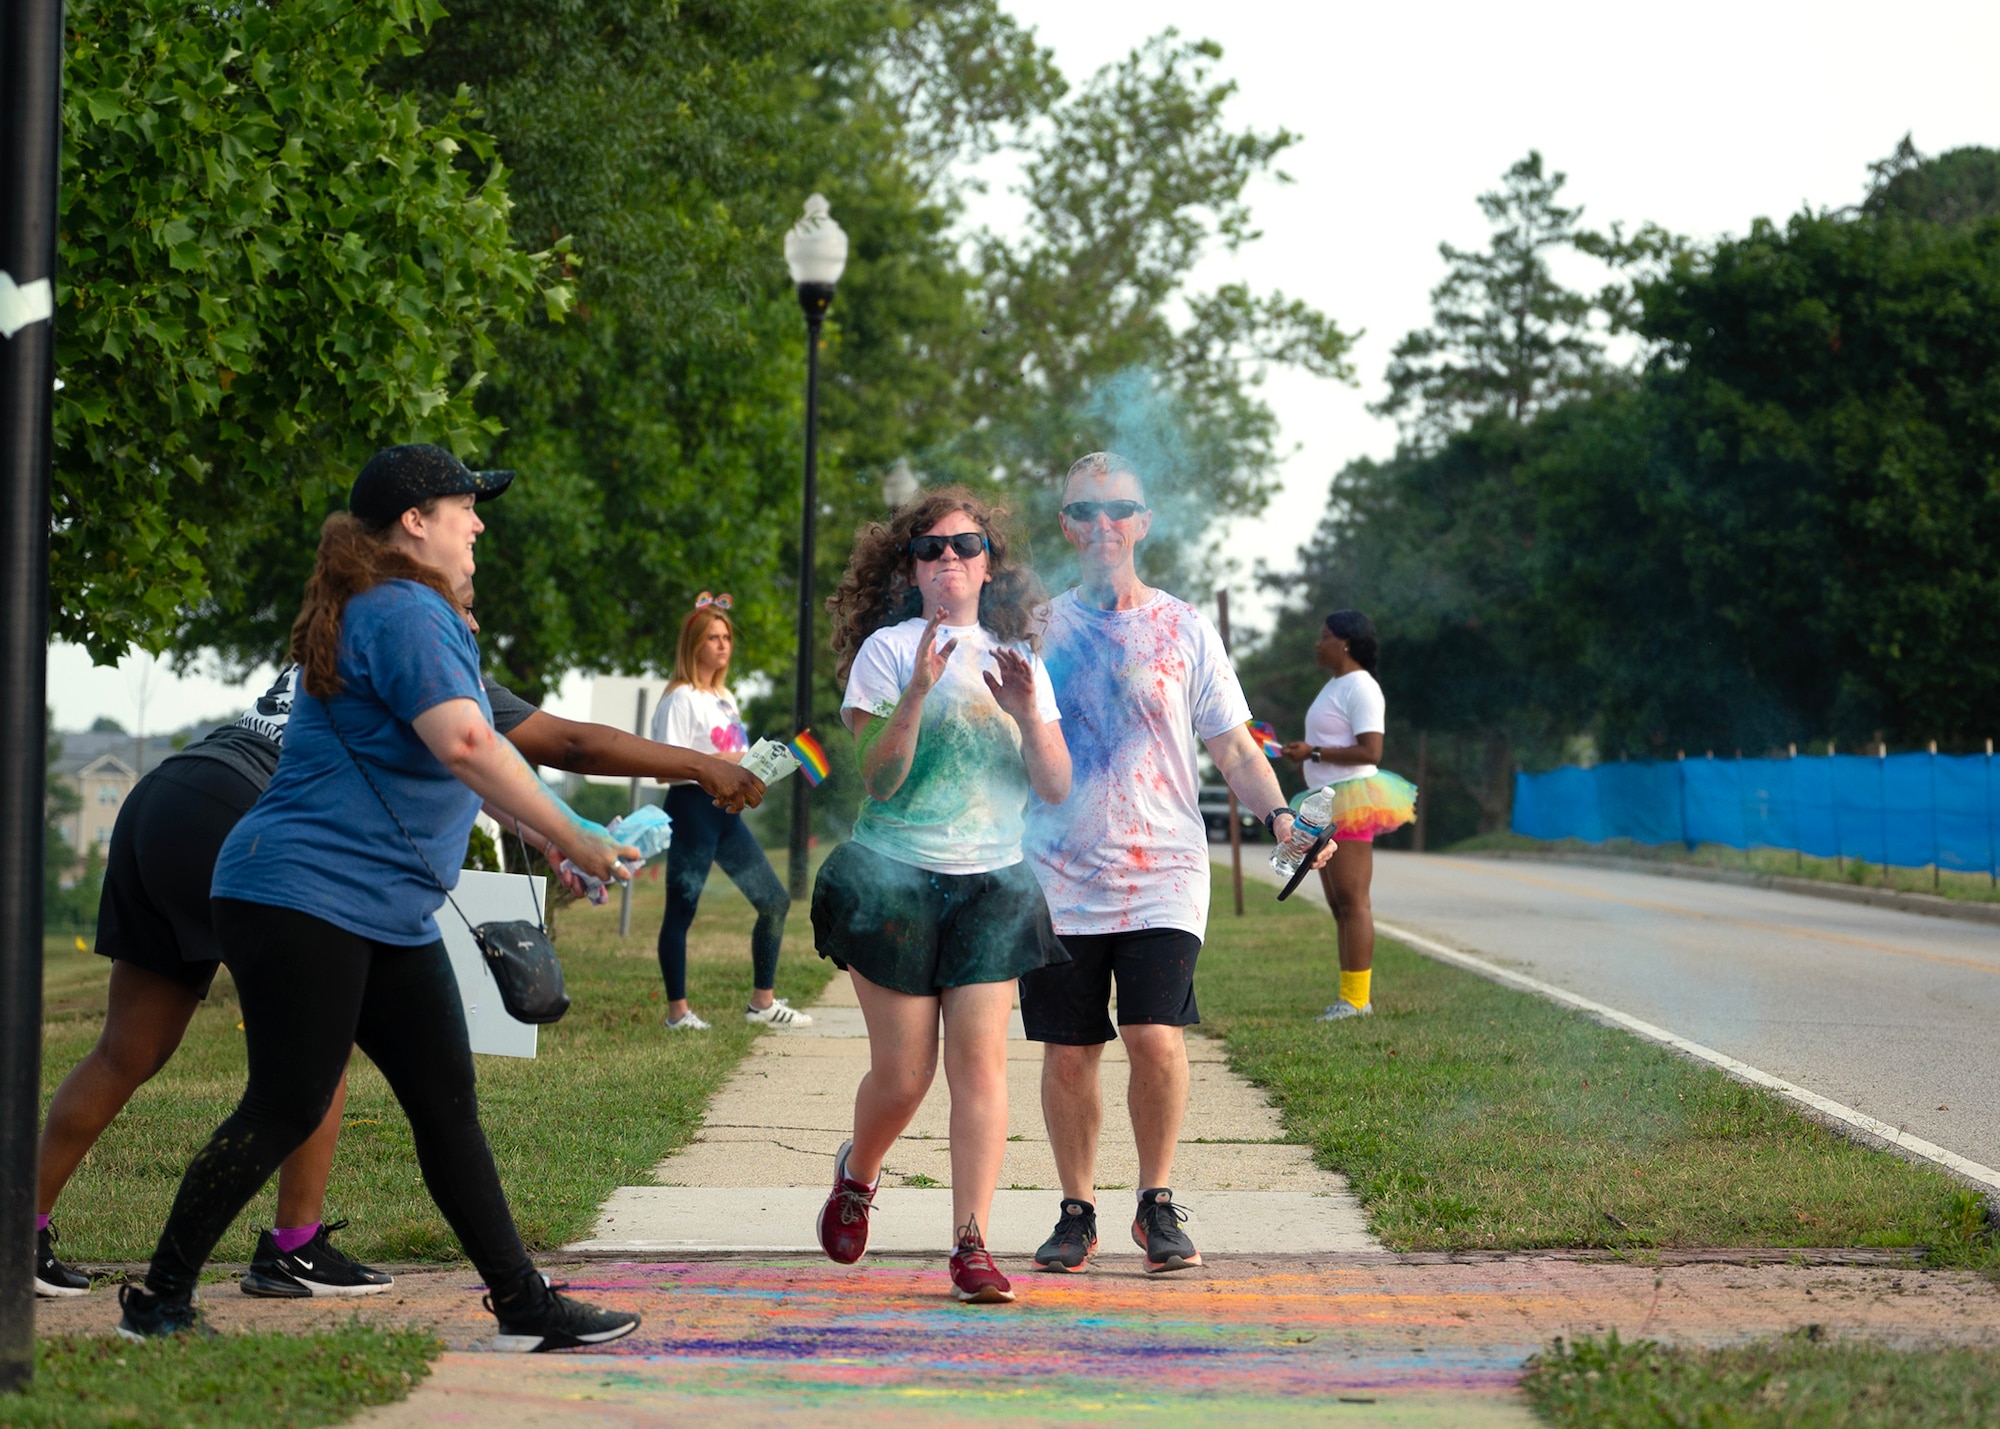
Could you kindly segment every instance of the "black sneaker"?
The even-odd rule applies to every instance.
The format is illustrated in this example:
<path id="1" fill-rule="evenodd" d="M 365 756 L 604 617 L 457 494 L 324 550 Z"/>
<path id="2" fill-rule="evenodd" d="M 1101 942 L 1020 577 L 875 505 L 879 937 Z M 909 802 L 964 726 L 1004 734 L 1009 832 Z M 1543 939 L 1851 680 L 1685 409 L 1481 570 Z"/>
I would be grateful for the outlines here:
<path id="1" fill-rule="evenodd" d="M 349 1225 L 346 1219 L 322 1225 L 311 1241 L 288 1254 L 279 1250 L 270 1231 L 261 1231 L 250 1267 L 239 1283 L 245 1295 L 273 1298 L 303 1298 L 315 1296 L 355 1296 L 379 1293 L 393 1285 L 392 1276 L 356 1262 L 330 1246 L 330 1234 Z"/>
<path id="2" fill-rule="evenodd" d="M 1156 1188 L 1142 1192 L 1132 1231 L 1133 1240 L 1145 1252 L 1146 1270 L 1152 1274 L 1202 1265 L 1201 1257 L 1190 1239 L 1180 1227 L 1188 1218 L 1187 1211 L 1173 1203 L 1170 1188 Z"/>
<path id="3" fill-rule="evenodd" d="M 482 1304 L 501 1322 L 492 1347 L 499 1352 L 529 1353 L 606 1344 L 631 1334 L 642 1321 L 639 1315 L 603 1310 L 548 1288 L 544 1282 L 532 1308 L 501 1310 L 495 1307 L 491 1293 L 482 1296 Z"/>
<path id="4" fill-rule="evenodd" d="M 126 1285 L 119 1288 L 119 1300 L 122 1312 L 116 1333 L 128 1342 L 141 1343 L 147 1340 L 175 1336 L 215 1337 L 216 1333 L 205 1321 L 189 1299 L 183 1300 L 159 1297 L 141 1286 Z"/>
<path id="5" fill-rule="evenodd" d="M 53 1225 L 38 1229 L 34 1281 L 34 1294 L 47 1298 L 87 1295 L 91 1283 L 88 1276 L 59 1260 L 52 1251 L 58 1237 Z"/>
<path id="6" fill-rule="evenodd" d="M 1036 1266 L 1044 1270 L 1078 1273 L 1085 1271 L 1098 1246 L 1095 1206 L 1088 1202 L 1066 1199 L 1061 1204 L 1060 1216 L 1052 1233 L 1034 1255 Z"/>

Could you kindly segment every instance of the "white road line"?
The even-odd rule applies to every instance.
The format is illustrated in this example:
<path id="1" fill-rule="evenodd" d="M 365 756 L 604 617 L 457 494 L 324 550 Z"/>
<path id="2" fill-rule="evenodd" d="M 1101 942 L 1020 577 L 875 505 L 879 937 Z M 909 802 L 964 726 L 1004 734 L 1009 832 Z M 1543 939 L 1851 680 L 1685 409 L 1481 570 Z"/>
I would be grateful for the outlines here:
<path id="1" fill-rule="evenodd" d="M 1378 930 L 1437 959 L 1458 965 L 1493 980 L 1527 990 L 1563 1005 L 1581 1010 L 1635 1034 L 1715 1066 L 1738 1079 L 1772 1091 L 1790 1101 L 1848 1125 L 1908 1153 L 1929 1160 L 1990 1189 L 2000 1192 L 2000 1170 L 1980 1164 L 1928 1141 L 1904 1134 L 1900 1129 L 1657 1026 L 1554 985 L 1514 971 L 1413 932 L 1378 920 L 1375 925 Z"/>

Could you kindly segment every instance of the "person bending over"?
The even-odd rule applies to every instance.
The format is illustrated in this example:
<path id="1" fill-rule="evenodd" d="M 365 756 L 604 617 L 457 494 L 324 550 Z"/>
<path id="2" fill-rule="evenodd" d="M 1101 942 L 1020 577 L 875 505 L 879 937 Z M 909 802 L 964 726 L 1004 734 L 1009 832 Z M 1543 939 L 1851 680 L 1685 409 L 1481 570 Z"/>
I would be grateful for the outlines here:
<path id="1" fill-rule="evenodd" d="M 287 664 L 250 710 L 146 772 L 121 807 L 112 829 L 93 951 L 111 960 L 105 1017 L 97 1042 L 67 1075 L 50 1102 L 39 1149 L 35 1294 L 46 1298 L 88 1294 L 91 1278 L 57 1256 L 53 1218 L 59 1198 L 89 1151 L 135 1093 L 170 1061 L 221 965 L 208 892 L 223 841 L 266 789 L 278 765 L 298 668 Z M 347 1222 L 322 1220 L 330 1171 L 345 1105 L 344 1075 L 322 1124 L 279 1168 L 276 1225 L 259 1233 L 241 1288 L 250 1295 L 284 1298 L 381 1293 L 393 1278 L 347 1257 L 330 1240 Z M 551 716 L 483 675 L 494 726 L 531 763 L 577 773 L 695 780 L 721 810 L 735 811 L 762 801 L 763 783 L 729 762 L 638 738 L 626 731 Z"/>
<path id="2" fill-rule="evenodd" d="M 1041 889 L 1021 858 L 1022 809 L 1030 794 L 1053 806 L 1069 794 L 1071 766 L 1030 624 L 1042 592 L 1031 572 L 1011 564 L 997 513 L 962 488 L 946 487 L 861 531 L 847 571 L 829 605 L 844 692 L 842 715 L 855 737 L 866 793 L 849 842 L 834 850 L 818 873 L 810 909 L 819 953 L 850 972 L 869 1033 L 870 1068 L 857 1089 L 852 1136 L 837 1153 L 833 1187 L 819 1218 L 819 1241 L 832 1260 L 853 1264 L 866 1249 L 870 1208 L 886 1154 L 921 1105 L 936 1072 L 941 1016 L 950 1119 L 954 1246 L 948 1268 L 956 1299 L 973 1304 L 1014 1299 L 983 1241 L 1007 1138 L 1006 1042 L 1016 977 L 1067 957 L 1053 933 Z"/>
<path id="3" fill-rule="evenodd" d="M 630 1334 L 639 1317 L 595 1309 L 554 1291 L 532 1265 L 517 1234 L 480 1121 L 463 1005 L 433 915 L 460 867 L 481 800 L 548 831 L 582 870 L 602 879 L 624 875 L 619 856 L 637 856 L 552 797 L 492 724 L 475 641 L 459 596 L 474 576 L 475 501 L 504 492 L 512 473 L 472 473 L 439 448 L 418 446 L 381 451 L 361 471 L 347 512 L 328 518 L 291 644 L 301 674 L 279 766 L 264 796 L 223 842 L 211 890 L 217 934 L 243 1007 L 249 1082 L 237 1107 L 189 1164 L 141 1287 L 121 1288 L 120 1335 L 135 1340 L 203 1330 L 191 1297 L 215 1242 L 281 1162 L 321 1124 L 355 1045 L 377 1064 L 409 1120 L 425 1185 L 488 1287 L 487 1304 L 500 1322 L 496 1349 L 527 1351 L 600 1344 Z"/>

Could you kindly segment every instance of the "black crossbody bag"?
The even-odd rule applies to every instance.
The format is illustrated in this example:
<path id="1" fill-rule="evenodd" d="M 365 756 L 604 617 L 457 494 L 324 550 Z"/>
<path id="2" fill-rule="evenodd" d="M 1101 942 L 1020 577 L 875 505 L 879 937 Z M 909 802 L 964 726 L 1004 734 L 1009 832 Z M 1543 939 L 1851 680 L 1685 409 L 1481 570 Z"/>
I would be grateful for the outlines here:
<path id="1" fill-rule="evenodd" d="M 546 929 L 539 900 L 535 900 L 537 920 L 503 920 L 474 925 L 465 914 L 340 731 L 328 700 L 324 704 L 329 724 L 349 758 L 405 838 L 431 878 L 469 930 L 497 986 L 506 1011 L 516 1020 L 531 1024 L 550 1024 L 562 1019 L 569 1007 L 561 964 Z M 534 879 L 528 876 L 532 900 Z"/>

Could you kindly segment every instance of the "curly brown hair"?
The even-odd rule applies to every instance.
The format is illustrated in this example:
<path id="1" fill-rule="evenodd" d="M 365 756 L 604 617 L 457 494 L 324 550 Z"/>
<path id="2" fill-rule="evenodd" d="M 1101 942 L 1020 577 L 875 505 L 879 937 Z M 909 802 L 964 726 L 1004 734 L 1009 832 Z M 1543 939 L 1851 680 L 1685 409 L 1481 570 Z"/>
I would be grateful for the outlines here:
<path id="1" fill-rule="evenodd" d="M 310 694 L 325 701 L 340 693 L 342 686 L 337 670 L 340 630 L 348 600 L 389 580 L 408 580 L 435 590 L 456 609 L 464 608 L 443 573 L 423 564 L 389 543 L 390 525 L 373 529 L 348 512 L 335 512 L 324 523 L 313 572 L 306 585 L 304 602 L 292 628 L 289 658 L 300 666 L 302 683 Z M 428 516 L 437 504 L 434 500 L 420 507 Z"/>
<path id="2" fill-rule="evenodd" d="M 859 529 L 848 567 L 825 607 L 832 617 L 837 679 L 844 684 L 861 646 L 872 632 L 922 614 L 922 593 L 913 580 L 914 562 L 907 549 L 912 538 L 926 533 L 952 511 L 963 512 L 977 524 L 987 540 L 989 582 L 980 590 L 978 623 L 1004 641 L 1024 641 L 1038 649 L 1046 591 L 1030 567 L 1010 563 L 1007 529 L 1010 511 L 988 503 L 963 486 L 953 485 L 928 492 L 896 512 L 888 523 L 872 522 Z"/>

